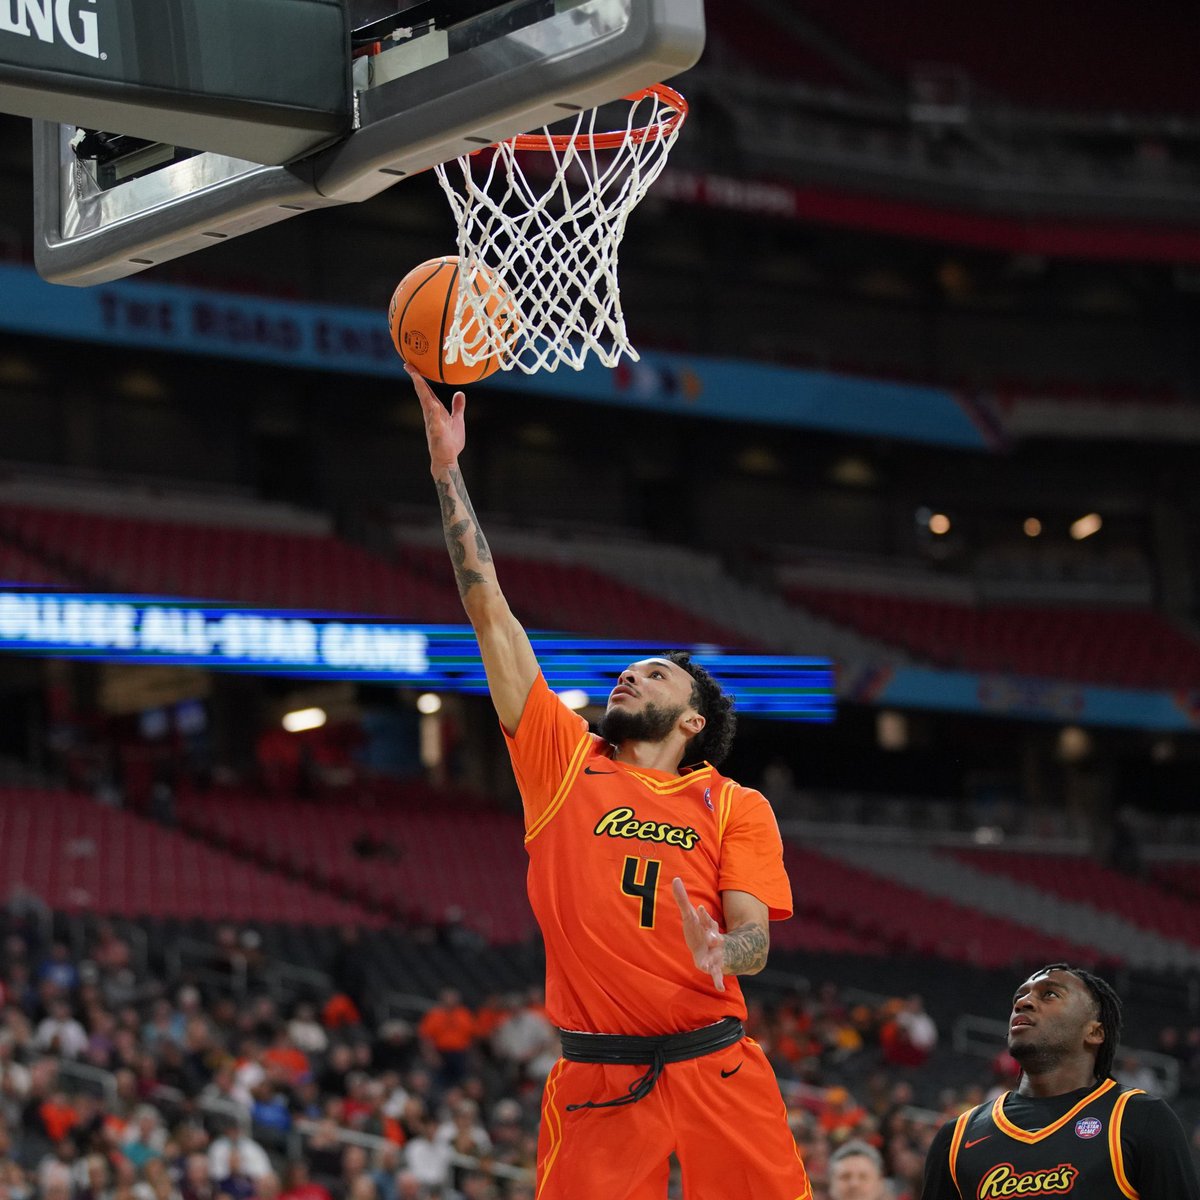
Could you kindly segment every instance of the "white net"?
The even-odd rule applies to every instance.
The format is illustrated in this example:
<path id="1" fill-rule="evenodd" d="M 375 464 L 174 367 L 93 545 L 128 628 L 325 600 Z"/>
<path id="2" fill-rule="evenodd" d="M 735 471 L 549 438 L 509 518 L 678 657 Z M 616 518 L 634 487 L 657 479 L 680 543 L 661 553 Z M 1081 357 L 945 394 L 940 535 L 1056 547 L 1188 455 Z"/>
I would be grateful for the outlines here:
<path id="1" fill-rule="evenodd" d="M 628 120 L 623 130 L 597 130 L 599 109 L 579 113 L 568 132 L 528 134 L 435 168 L 457 222 L 461 285 L 444 348 L 445 361 L 471 365 L 495 357 L 503 370 L 552 371 L 562 364 L 581 370 L 590 352 L 611 368 L 624 354 L 636 361 L 639 356 L 628 340 L 618 287 L 618 252 L 627 219 L 664 167 L 687 110 L 683 97 L 659 84 L 627 98 Z"/>

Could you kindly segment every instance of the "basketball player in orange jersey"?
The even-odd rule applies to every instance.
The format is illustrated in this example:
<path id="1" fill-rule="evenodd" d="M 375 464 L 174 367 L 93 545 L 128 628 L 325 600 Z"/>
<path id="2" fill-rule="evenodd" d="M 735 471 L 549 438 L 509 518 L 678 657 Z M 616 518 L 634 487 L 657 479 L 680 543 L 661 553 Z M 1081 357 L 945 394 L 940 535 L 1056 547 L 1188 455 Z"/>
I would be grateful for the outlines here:
<path id="1" fill-rule="evenodd" d="M 539 1142 L 537 1200 L 665 1200 L 671 1153 L 678 1155 L 687 1200 L 810 1200 L 811 1192 L 773 1072 L 759 1046 L 743 1036 L 745 1007 L 736 975 L 760 972 L 767 960 L 769 921 L 791 915 L 791 896 L 776 822 L 765 797 L 719 775 L 705 758 L 720 761 L 733 738 L 732 704 L 705 671 L 680 652 L 636 662 L 619 674 L 598 737 L 548 689 L 525 632 L 508 607 L 457 463 L 465 444 L 465 396 L 455 393 L 450 412 L 409 368 L 422 408 L 445 533 L 464 607 L 476 632 L 493 702 L 504 730 L 523 800 L 530 900 L 543 934 L 547 955 L 546 1008 L 562 1035 L 563 1055 L 545 1081 Z"/>
<path id="2" fill-rule="evenodd" d="M 937 1132 L 928 1152 L 922 1200 L 1000 1200 L 1011 1197 L 1071 1196 L 1087 1200 L 1200 1200 L 1200 1192 L 1182 1124 L 1164 1101 L 1121 1086 L 1109 1076 L 1120 1035 L 1122 1012 L 1119 998 L 1105 981 L 1082 969 L 1059 962 L 1036 972 L 1016 990 L 1010 1020 L 1008 1048 L 1023 1070 L 1018 1088 L 961 1115 Z"/>

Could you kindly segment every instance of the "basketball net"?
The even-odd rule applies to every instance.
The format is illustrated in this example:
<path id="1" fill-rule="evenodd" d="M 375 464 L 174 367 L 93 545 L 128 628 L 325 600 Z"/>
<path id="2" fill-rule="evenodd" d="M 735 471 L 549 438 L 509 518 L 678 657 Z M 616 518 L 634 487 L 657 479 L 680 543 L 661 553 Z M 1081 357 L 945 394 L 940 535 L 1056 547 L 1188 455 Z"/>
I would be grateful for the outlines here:
<path id="1" fill-rule="evenodd" d="M 599 132 L 596 109 L 579 113 L 570 132 L 525 134 L 435 168 L 457 222 L 460 281 L 455 310 L 443 350 L 445 361 L 471 365 L 495 357 L 503 370 L 554 371 L 561 363 L 580 371 L 590 352 L 611 368 L 625 355 L 636 361 L 639 356 L 628 340 L 618 286 L 618 251 L 628 217 L 661 172 L 688 110 L 683 97 L 661 84 L 624 98 L 630 104 L 625 128 Z M 495 320 L 497 312 L 510 314 L 513 319 Z"/>

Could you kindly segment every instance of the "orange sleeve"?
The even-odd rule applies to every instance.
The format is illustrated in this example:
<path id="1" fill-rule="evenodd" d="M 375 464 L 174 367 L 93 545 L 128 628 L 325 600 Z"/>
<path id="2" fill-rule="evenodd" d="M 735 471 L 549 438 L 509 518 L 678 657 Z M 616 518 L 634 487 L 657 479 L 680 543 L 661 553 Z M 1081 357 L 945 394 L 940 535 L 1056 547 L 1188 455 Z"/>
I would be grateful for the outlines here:
<path id="1" fill-rule="evenodd" d="M 591 744 L 586 720 L 566 706 L 549 688 L 543 676 L 539 673 L 528 696 L 515 733 L 511 736 L 505 731 L 505 738 L 523 803 L 526 831 L 532 830 L 553 801 L 575 755 L 581 752 L 581 744 Z"/>
<path id="2" fill-rule="evenodd" d="M 770 920 L 784 920 L 792 915 L 792 892 L 783 862 L 783 846 L 774 814 L 767 799 L 758 791 L 738 786 L 734 790 L 728 819 L 721 841 L 718 887 L 719 891 L 734 890 L 750 893 L 768 906 Z"/>

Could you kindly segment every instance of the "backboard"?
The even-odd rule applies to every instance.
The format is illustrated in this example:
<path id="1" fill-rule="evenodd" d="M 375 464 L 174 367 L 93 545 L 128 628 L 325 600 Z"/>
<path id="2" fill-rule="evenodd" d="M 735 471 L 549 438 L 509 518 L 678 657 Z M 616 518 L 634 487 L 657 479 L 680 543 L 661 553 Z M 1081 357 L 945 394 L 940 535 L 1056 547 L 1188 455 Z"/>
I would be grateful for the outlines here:
<path id="1" fill-rule="evenodd" d="M 61 284 L 88 285 L 115 279 L 312 209 L 362 201 L 403 179 L 475 149 L 595 107 L 686 70 L 698 60 L 704 41 L 703 0 L 360 0 L 342 0 L 351 36 L 345 63 L 350 78 L 351 130 L 332 144 L 278 165 L 258 163 L 216 144 L 183 147 L 123 129 L 102 131 L 44 120 L 34 121 L 35 260 L 42 277 Z M 277 34 L 288 45 L 288 23 L 282 17 Z M 162 0 L 108 0 L 128 6 Z M 209 0 L 172 0 L 203 5 Z"/>

